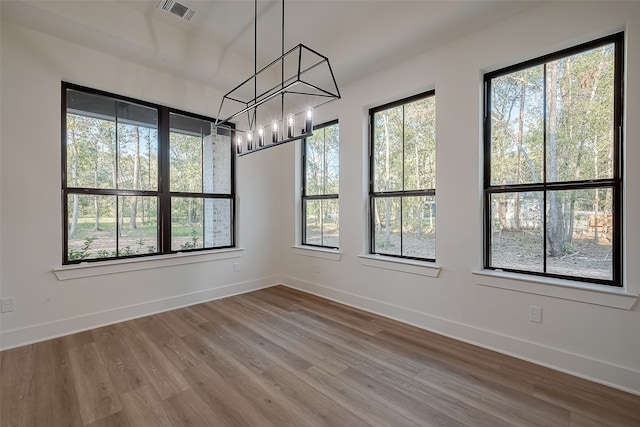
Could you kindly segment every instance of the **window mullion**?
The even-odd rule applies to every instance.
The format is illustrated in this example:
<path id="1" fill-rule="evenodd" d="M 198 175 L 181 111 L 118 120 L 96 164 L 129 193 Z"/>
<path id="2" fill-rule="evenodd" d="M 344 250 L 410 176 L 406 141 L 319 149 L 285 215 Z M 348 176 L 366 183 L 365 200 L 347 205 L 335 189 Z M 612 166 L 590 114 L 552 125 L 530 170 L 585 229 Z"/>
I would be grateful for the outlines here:
<path id="1" fill-rule="evenodd" d="M 303 138 L 301 143 L 302 147 L 302 166 L 301 170 L 302 174 L 301 199 L 301 241 L 303 244 L 306 243 L 306 194 L 307 182 L 306 184 L 307 176 L 307 157 L 306 153 L 307 147 L 307 138 Z"/>
<path id="2" fill-rule="evenodd" d="M 326 128 L 322 128 L 322 145 L 323 149 L 322 154 L 322 190 L 323 196 L 327 190 L 326 186 L 327 182 L 327 165 L 326 136 Z M 324 202 L 324 198 L 319 201 L 320 205 L 320 242 L 321 246 L 324 246 L 324 215 L 325 217 L 324 209 L 325 205 Z"/>
<path id="3" fill-rule="evenodd" d="M 329 200 L 333 199 L 337 199 L 339 198 L 339 194 L 328 194 L 326 195 L 323 194 L 319 195 L 313 195 L 303 196 L 302 199 L 305 200 L 322 200 L 326 199 Z"/>
<path id="4" fill-rule="evenodd" d="M 327 193 L 327 174 L 328 170 L 327 161 L 327 156 L 326 133 L 326 128 L 322 129 L 323 152 L 323 167 L 322 171 L 323 181 L 323 189 L 322 193 L 325 194 Z"/>
<path id="5" fill-rule="evenodd" d="M 402 191 L 404 195 L 406 188 L 405 183 L 406 165 L 405 134 L 406 120 L 405 116 L 406 112 L 406 107 L 404 104 L 402 107 L 402 174 Z M 404 257 L 404 236 L 403 229 L 404 231 L 403 223 L 404 219 L 403 214 L 403 207 L 404 197 L 400 196 L 400 237 L 400 255 Z"/>
<path id="6" fill-rule="evenodd" d="M 624 59 L 623 38 L 619 36 L 614 45 L 615 52 L 614 59 L 615 68 L 614 79 L 614 140 L 613 155 L 614 163 L 613 168 L 614 178 L 616 181 L 613 192 L 613 204 L 614 214 L 618 214 L 614 217 L 613 253 L 614 273 L 613 278 L 616 283 L 622 284 L 622 241 L 624 237 L 622 228 L 623 220 L 623 200 L 622 196 L 623 192 L 623 184 L 622 180 L 624 163 L 622 157 L 623 131 L 624 79 Z"/>
<path id="7" fill-rule="evenodd" d="M 204 193 L 205 187 L 205 172 L 204 149 L 204 139 L 203 124 L 201 121 L 200 128 L 200 143 L 199 147 L 200 153 L 200 196 Z M 203 248 L 205 248 L 205 240 L 207 225 L 208 222 L 205 219 L 205 199 L 206 198 L 202 197 L 202 202 L 200 215 L 203 220 L 202 223 L 202 231 L 201 236 L 203 244 Z"/>
<path id="8" fill-rule="evenodd" d="M 405 115 L 406 108 L 404 104 L 402 107 L 402 178 L 401 176 L 402 182 L 402 190 L 405 191 L 405 172 L 406 174 L 405 167 L 406 160 L 405 139 L 405 128 L 406 124 Z"/>
<path id="9" fill-rule="evenodd" d="M 306 152 L 307 148 L 307 137 L 302 140 L 302 183 L 301 192 L 302 196 L 306 196 L 307 192 L 307 156 Z"/>
<path id="10" fill-rule="evenodd" d="M 368 188 L 369 186 L 369 253 L 376 253 L 375 248 L 375 209 L 374 187 L 375 171 L 374 158 L 375 134 L 374 129 L 375 113 L 371 110 L 368 116 L 369 146 L 368 155 L 369 177 Z"/>
<path id="11" fill-rule="evenodd" d="M 171 212 L 170 175 L 170 140 L 169 125 L 170 121 L 168 108 L 163 107 L 159 109 L 158 126 L 159 149 L 158 153 L 159 161 L 158 185 L 160 194 L 159 199 L 159 217 L 158 221 L 160 230 L 159 236 L 160 240 L 161 253 L 171 253 Z"/>
<path id="12" fill-rule="evenodd" d="M 542 228 L 543 251 L 542 255 L 543 259 L 543 272 L 547 274 L 547 193 L 548 189 L 547 184 L 547 149 L 548 133 L 547 131 L 548 127 L 547 104 L 548 101 L 547 96 L 547 65 L 546 62 L 543 66 L 543 100 L 542 104 L 543 110 L 543 150 L 542 154 L 543 160 L 543 170 L 542 183 L 544 187 L 542 191 L 543 195 L 543 209 L 541 213 L 543 223 Z"/>
<path id="13" fill-rule="evenodd" d="M 120 209 L 119 184 L 120 180 L 119 171 L 120 144 L 119 131 L 118 102 L 116 102 L 115 121 L 115 171 L 114 175 L 115 179 L 114 186 L 116 190 L 115 199 L 115 240 L 116 258 L 120 253 L 120 235 L 121 231 L 120 226 Z"/>
<path id="14" fill-rule="evenodd" d="M 397 191 L 388 191 L 372 193 L 371 195 L 377 197 L 390 197 L 413 196 L 435 196 L 435 189 L 426 189 L 422 190 Z"/>
<path id="15" fill-rule="evenodd" d="M 319 204 L 320 202 L 320 240 L 321 246 L 324 246 L 324 220 L 325 214 L 324 209 L 325 205 L 324 203 L 324 199 L 320 199 Z"/>
<path id="16" fill-rule="evenodd" d="M 400 205 L 400 228 L 399 232 L 400 236 L 400 255 L 404 257 L 404 236 L 403 229 L 404 231 L 403 224 L 403 207 L 404 197 L 400 195 L 399 199 Z"/>

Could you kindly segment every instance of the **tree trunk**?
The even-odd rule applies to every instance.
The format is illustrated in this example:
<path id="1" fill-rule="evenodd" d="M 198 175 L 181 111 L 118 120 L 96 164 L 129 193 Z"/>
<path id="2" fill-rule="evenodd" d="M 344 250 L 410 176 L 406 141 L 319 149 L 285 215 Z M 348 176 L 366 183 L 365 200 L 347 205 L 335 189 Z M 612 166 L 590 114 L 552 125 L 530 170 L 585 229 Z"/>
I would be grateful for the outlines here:
<path id="1" fill-rule="evenodd" d="M 117 146 L 118 134 L 117 125 L 113 131 L 115 134 L 115 139 L 114 143 L 109 143 L 109 155 L 110 167 L 112 178 L 112 182 L 113 188 L 118 188 L 118 181 L 117 160 L 118 150 Z M 119 218 L 120 218 L 120 214 L 117 209 L 118 205 L 117 195 L 115 202 L 115 212 L 110 207 L 109 212 L 113 217 L 118 236 L 121 236 L 121 228 Z"/>
<path id="2" fill-rule="evenodd" d="M 135 126 L 134 151 L 133 190 L 139 190 L 140 184 L 139 180 L 140 176 L 140 147 L 139 128 Z M 129 225 L 130 229 L 133 230 L 137 228 L 137 216 L 138 196 L 132 196 L 131 209 Z"/>
<path id="3" fill-rule="evenodd" d="M 573 214 L 575 210 L 575 197 L 571 197 L 569 208 L 570 215 L 569 216 L 569 222 L 567 234 L 567 239 L 568 243 L 571 243 L 572 241 L 574 231 L 575 223 L 575 219 Z"/>
<path id="4" fill-rule="evenodd" d="M 599 189 L 596 187 L 595 192 L 594 208 L 595 214 L 594 241 L 594 244 L 597 245 L 599 244 L 599 231 L 598 233 L 600 203 L 599 196 Z M 594 158 L 595 166 L 595 175 L 598 176 L 598 155 L 597 146 L 594 148 L 595 152 L 595 160 Z M 606 222 L 606 215 L 603 215 L 603 229 Z"/>
<path id="5" fill-rule="evenodd" d="M 384 120 L 385 142 L 385 152 L 386 156 L 385 161 L 385 190 L 389 192 L 390 186 L 390 144 L 388 128 L 388 120 L 387 113 L 384 113 L 383 116 Z M 390 245 L 390 202 L 389 198 L 385 198 L 385 243 Z"/>
<path id="6" fill-rule="evenodd" d="M 434 206 L 434 204 L 430 202 L 429 209 L 429 230 L 433 230 L 434 215 L 433 214 L 435 204 Z"/>
<path id="7" fill-rule="evenodd" d="M 572 61 L 567 58 L 565 68 L 565 74 L 570 80 L 567 85 L 566 96 L 564 92 L 562 97 L 563 103 L 563 108 L 571 110 L 573 107 L 573 99 L 572 92 L 573 84 L 572 80 L 573 72 L 571 66 Z M 569 222 L 567 234 L 567 239 L 569 243 L 572 241 L 574 233 L 575 221 L 574 213 L 575 211 L 575 195 L 572 195 L 569 210 Z M 585 140 L 581 138 L 578 145 L 576 163 L 575 180 L 577 181 L 581 179 L 581 165 L 582 153 Z M 574 140 L 574 128 L 573 121 L 570 121 L 568 131 L 570 140 Z"/>
<path id="8" fill-rule="evenodd" d="M 557 105 L 558 92 L 557 62 L 553 61 L 547 65 L 547 85 L 548 143 L 547 182 L 554 182 L 558 180 L 557 159 L 557 122 L 558 118 Z M 547 195 L 548 208 L 547 219 L 547 248 L 550 256 L 555 257 L 561 256 L 565 254 L 565 238 L 561 204 L 555 191 L 550 191 Z"/>
<path id="9" fill-rule="evenodd" d="M 100 230 L 99 225 L 100 227 L 99 200 L 99 196 L 96 195 L 94 198 L 94 207 L 95 211 L 94 226 L 94 231 L 98 231 Z"/>
<path id="10" fill-rule="evenodd" d="M 418 211 L 417 216 L 417 229 L 418 227 L 417 234 L 418 238 L 420 238 L 422 234 L 422 219 L 424 212 L 425 207 L 425 203 L 419 203 Z M 421 188 L 421 185 L 419 169 L 419 160 L 418 145 L 414 144 L 416 162 L 415 163 L 416 184 L 416 188 L 419 189 Z M 426 203 L 426 198 L 425 201 Z"/>
<path id="11" fill-rule="evenodd" d="M 94 198 L 94 207 L 95 211 L 94 224 L 94 231 L 99 231 L 100 229 L 100 216 L 99 207 L 100 209 L 99 200 L 99 196 L 96 195 Z M 98 189 L 98 160 L 96 160 L 96 167 L 94 173 L 94 187 Z"/>
<path id="12" fill-rule="evenodd" d="M 508 205 L 508 201 L 505 199 L 498 201 L 498 219 L 500 223 L 501 227 L 501 229 L 511 230 L 511 225 L 507 220 Z"/>
<path id="13" fill-rule="evenodd" d="M 76 142 L 75 133 L 75 119 L 73 119 L 71 125 L 71 139 L 72 143 L 70 144 L 73 150 L 73 157 L 71 170 L 73 186 L 77 187 L 78 182 L 77 171 L 79 159 L 79 155 Z M 75 194 L 73 196 L 73 209 L 71 225 L 68 236 L 72 236 L 76 233 L 77 227 L 78 214 L 79 202 L 79 196 Z"/>
<path id="14" fill-rule="evenodd" d="M 518 128 L 517 143 L 520 148 L 518 151 L 517 166 L 517 176 L 518 180 L 522 180 L 521 173 L 522 173 L 521 166 L 521 159 L 524 141 L 524 115 L 526 96 L 525 86 L 523 83 L 520 87 L 520 94 L 519 98 L 520 104 Z M 516 192 L 514 195 L 514 230 L 519 231 L 521 227 L 520 222 L 520 193 Z"/>

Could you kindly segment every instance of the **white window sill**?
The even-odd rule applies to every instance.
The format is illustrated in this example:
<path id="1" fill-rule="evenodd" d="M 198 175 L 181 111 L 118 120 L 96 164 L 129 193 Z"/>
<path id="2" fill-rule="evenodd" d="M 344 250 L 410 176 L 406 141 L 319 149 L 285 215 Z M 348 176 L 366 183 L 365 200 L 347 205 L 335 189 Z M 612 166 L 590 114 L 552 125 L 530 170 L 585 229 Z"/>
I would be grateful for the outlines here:
<path id="1" fill-rule="evenodd" d="M 340 261 L 342 253 L 337 250 L 333 249 L 316 247 L 308 246 L 302 246 L 296 245 L 292 247 L 293 253 L 299 255 L 312 257 L 319 258 L 336 261 Z"/>
<path id="2" fill-rule="evenodd" d="M 232 248 L 228 249 L 216 250 L 202 252 L 184 253 L 180 253 L 128 259 L 97 262 L 89 262 L 58 267 L 52 269 L 59 281 L 81 278 L 150 269 L 180 265 L 195 263 L 221 260 L 235 258 L 239 258 L 243 248 Z"/>
<path id="3" fill-rule="evenodd" d="M 639 295 L 629 292 L 625 289 L 581 282 L 514 273 L 491 270 L 481 270 L 471 272 L 480 277 L 478 285 L 531 294 L 540 295 L 562 299 L 628 310 L 633 307 Z"/>
<path id="4" fill-rule="evenodd" d="M 441 267 L 435 263 L 424 261 L 387 257 L 380 255 L 363 254 L 359 256 L 362 265 L 377 268 L 397 271 L 436 278 L 439 274 Z"/>

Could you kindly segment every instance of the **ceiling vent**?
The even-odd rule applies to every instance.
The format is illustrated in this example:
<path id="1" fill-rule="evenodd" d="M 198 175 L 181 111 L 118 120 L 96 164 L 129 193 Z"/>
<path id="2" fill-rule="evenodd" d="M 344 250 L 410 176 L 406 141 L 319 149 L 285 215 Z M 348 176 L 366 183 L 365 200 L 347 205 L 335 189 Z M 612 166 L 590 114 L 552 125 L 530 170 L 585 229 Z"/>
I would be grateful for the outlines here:
<path id="1" fill-rule="evenodd" d="M 177 1 L 173 0 L 161 0 L 158 4 L 158 8 L 165 11 L 169 12 L 189 22 L 196 12 L 197 11 Z"/>

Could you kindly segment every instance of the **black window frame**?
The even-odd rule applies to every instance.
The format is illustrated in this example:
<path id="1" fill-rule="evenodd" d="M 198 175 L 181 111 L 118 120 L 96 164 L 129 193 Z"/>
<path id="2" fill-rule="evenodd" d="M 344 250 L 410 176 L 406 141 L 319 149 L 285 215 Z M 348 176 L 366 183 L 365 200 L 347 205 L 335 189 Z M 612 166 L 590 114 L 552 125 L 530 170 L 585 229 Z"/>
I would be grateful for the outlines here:
<path id="1" fill-rule="evenodd" d="M 307 235 L 306 224 L 307 226 L 306 215 L 306 202 L 310 200 L 339 200 L 339 193 L 311 195 L 307 195 L 307 167 L 306 148 L 307 138 L 302 138 L 302 178 L 301 201 L 301 210 L 302 214 L 301 229 L 301 245 L 327 249 L 339 249 L 339 246 L 323 245 L 308 243 L 306 239 Z M 314 133 L 318 130 L 324 129 L 331 126 L 338 125 L 340 120 L 337 119 L 316 125 L 313 128 Z M 322 217 L 320 221 L 324 222 L 324 217 Z M 341 144 L 339 140 L 337 144 Z M 338 217 L 335 221 L 339 221 Z M 321 229 L 323 229 L 323 225 L 321 225 Z"/>
<path id="2" fill-rule="evenodd" d="M 624 31 L 613 34 L 484 74 L 483 139 L 484 158 L 483 173 L 483 236 L 484 246 L 483 263 L 485 269 L 502 271 L 618 287 L 623 287 L 623 164 L 623 117 L 624 95 Z M 546 88 L 546 63 L 564 58 L 609 44 L 614 44 L 615 50 L 614 62 L 613 141 L 613 178 L 591 179 L 576 181 L 568 181 L 546 182 L 547 162 L 546 158 L 547 112 L 546 89 L 543 102 L 544 115 L 543 182 L 531 184 L 515 184 L 491 185 L 491 118 L 488 113 L 491 109 L 491 79 L 533 67 L 543 65 L 545 76 L 543 80 Z M 544 206 L 546 207 L 547 193 L 551 191 L 566 190 L 595 189 L 612 189 L 612 212 L 613 216 L 612 237 L 612 280 L 589 277 L 578 277 L 546 272 L 547 268 L 547 228 L 546 213 L 542 214 L 543 248 L 543 272 L 491 266 L 491 244 L 492 236 L 491 213 L 491 194 L 514 192 L 541 191 L 544 195 Z"/>
<path id="3" fill-rule="evenodd" d="M 62 81 L 61 86 L 61 140 L 62 144 L 61 169 L 62 222 L 63 242 L 62 265 L 100 262 L 124 259 L 156 257 L 156 256 L 186 252 L 198 252 L 232 248 L 236 247 L 235 157 L 234 144 L 229 143 L 230 157 L 230 193 L 212 193 L 174 192 L 170 191 L 170 115 L 175 114 L 214 123 L 217 119 L 162 105 L 84 86 Z M 158 114 L 158 177 L 157 190 L 137 190 L 110 188 L 69 187 L 67 177 L 67 94 L 69 90 L 105 97 L 156 110 Z M 68 202 L 69 196 L 74 194 L 87 195 L 102 195 L 115 196 L 117 201 L 119 196 L 148 196 L 157 197 L 158 201 L 157 235 L 158 239 L 157 252 L 150 253 L 70 260 L 68 250 L 69 229 Z M 174 250 L 171 246 L 171 197 L 230 200 L 230 245 Z M 223 123 L 223 127 L 218 127 L 218 132 L 229 132 L 232 141 L 235 133 L 233 123 Z M 119 233 L 116 232 L 116 240 Z"/>
<path id="4" fill-rule="evenodd" d="M 430 97 L 435 97 L 436 93 L 435 88 L 421 93 L 387 103 L 370 109 L 368 118 L 369 132 L 369 241 L 369 250 L 370 254 L 401 259 L 405 259 L 430 262 L 435 262 L 437 258 L 429 258 L 401 255 L 403 251 L 403 244 L 402 232 L 400 235 L 401 242 L 400 255 L 394 254 L 376 252 L 375 243 L 375 200 L 383 198 L 397 198 L 423 196 L 436 197 L 436 188 L 417 190 L 375 191 L 375 161 L 373 153 L 374 151 L 374 115 L 378 112 L 405 105 L 423 99 Z M 403 158 L 404 154 L 405 141 L 403 136 Z M 403 159 L 403 175 L 404 173 L 405 163 Z M 402 219 L 402 202 L 400 205 Z M 434 149 L 434 159 L 436 154 Z"/>

